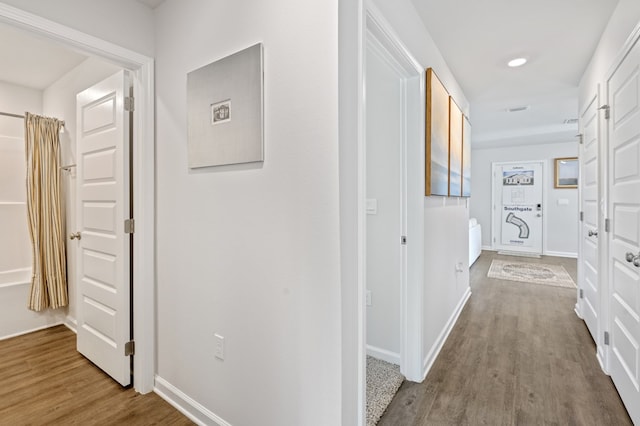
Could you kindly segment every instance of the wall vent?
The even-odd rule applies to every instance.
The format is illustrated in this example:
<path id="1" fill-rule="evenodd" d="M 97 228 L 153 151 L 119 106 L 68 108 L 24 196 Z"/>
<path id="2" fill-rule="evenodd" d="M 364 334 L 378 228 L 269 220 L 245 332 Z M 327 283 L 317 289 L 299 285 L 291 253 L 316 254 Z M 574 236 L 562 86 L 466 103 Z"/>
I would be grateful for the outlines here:
<path id="1" fill-rule="evenodd" d="M 577 124 L 578 122 L 578 118 L 569 118 L 571 119 L 566 119 L 562 122 L 565 124 Z"/>

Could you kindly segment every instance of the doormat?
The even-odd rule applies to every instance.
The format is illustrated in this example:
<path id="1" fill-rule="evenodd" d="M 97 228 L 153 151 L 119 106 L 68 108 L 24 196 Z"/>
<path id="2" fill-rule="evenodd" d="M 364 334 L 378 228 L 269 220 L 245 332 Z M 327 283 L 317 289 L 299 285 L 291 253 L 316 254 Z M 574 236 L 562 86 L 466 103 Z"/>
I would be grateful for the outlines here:
<path id="1" fill-rule="evenodd" d="M 555 265 L 539 263 L 532 263 L 506 260 L 494 259 L 491 264 L 487 276 L 491 278 L 537 284 L 568 288 L 577 288 L 573 280 L 562 265 Z"/>
<path id="2" fill-rule="evenodd" d="M 404 378 L 400 372 L 399 366 L 368 356 L 367 355 L 366 376 L 366 398 L 367 426 L 372 426 L 376 425 L 397 392 L 404 380 Z"/>

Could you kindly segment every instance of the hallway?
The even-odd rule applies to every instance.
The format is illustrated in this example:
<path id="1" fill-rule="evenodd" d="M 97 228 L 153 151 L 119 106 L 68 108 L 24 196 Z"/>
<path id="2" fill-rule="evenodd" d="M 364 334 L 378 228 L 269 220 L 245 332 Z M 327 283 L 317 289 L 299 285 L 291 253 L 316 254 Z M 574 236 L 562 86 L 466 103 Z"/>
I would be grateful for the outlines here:
<path id="1" fill-rule="evenodd" d="M 493 259 L 514 258 L 484 251 L 470 270 L 470 282 L 473 293 L 425 381 L 420 384 L 405 381 L 378 426 L 417 425 L 626 425 L 632 424 L 610 379 L 601 370 L 595 355 L 595 346 L 585 325 L 575 314 L 576 291 L 571 289 L 519 283 L 487 278 L 487 271 Z M 576 260 L 544 256 L 540 259 L 521 258 L 521 261 L 562 264 L 576 282 Z"/>

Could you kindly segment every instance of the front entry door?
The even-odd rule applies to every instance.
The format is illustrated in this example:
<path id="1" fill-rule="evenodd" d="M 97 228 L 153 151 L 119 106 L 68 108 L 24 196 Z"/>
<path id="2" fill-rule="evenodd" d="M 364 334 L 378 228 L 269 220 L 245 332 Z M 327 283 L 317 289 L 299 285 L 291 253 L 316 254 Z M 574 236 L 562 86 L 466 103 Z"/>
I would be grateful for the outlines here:
<path id="1" fill-rule="evenodd" d="M 599 172 L 598 161 L 599 155 L 598 108 L 597 96 L 595 96 L 580 118 L 580 125 L 583 142 L 580 148 L 581 178 L 582 197 L 581 202 L 582 219 L 580 236 L 581 252 L 580 264 L 581 278 L 579 285 L 581 293 L 580 312 L 595 342 L 599 345 L 599 331 L 598 324 L 600 312 L 600 300 L 601 296 L 598 271 L 599 253 L 599 246 L 598 242 L 599 232 L 598 226 L 599 220 L 599 189 L 598 180 Z"/>
<path id="2" fill-rule="evenodd" d="M 127 71 L 121 71 L 77 95 L 77 197 L 78 249 L 77 350 L 124 386 L 131 384 L 131 357 L 125 354 L 125 344 L 131 340 L 130 235 L 125 232 L 124 221 L 130 218 L 130 196 L 129 177 L 130 167 L 129 138 L 130 113 L 125 111 L 124 104 L 130 85 Z"/>
<path id="3" fill-rule="evenodd" d="M 542 231 L 543 209 L 542 203 L 543 195 L 543 162 L 520 162 L 518 163 L 501 163 L 493 165 L 494 192 L 493 219 L 494 228 L 493 240 L 494 248 L 501 251 L 522 252 L 534 254 L 542 254 Z"/>
<path id="4" fill-rule="evenodd" d="M 610 307 L 609 327 L 610 337 L 609 366 L 610 374 L 629 413 L 635 424 L 640 424 L 640 45 L 637 40 L 635 45 L 607 81 L 607 96 L 610 109 L 607 123 L 609 139 L 608 144 L 609 169 L 608 184 L 610 201 L 609 206 L 609 217 L 612 222 L 609 237 L 609 252 L 607 262 L 610 273 L 609 303 Z"/>

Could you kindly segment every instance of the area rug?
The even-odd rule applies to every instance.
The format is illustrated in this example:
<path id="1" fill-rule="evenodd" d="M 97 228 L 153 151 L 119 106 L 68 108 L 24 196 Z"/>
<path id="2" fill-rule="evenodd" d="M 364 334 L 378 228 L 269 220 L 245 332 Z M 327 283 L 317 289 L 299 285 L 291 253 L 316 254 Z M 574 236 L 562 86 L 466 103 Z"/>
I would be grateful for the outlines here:
<path id="1" fill-rule="evenodd" d="M 568 288 L 576 288 L 575 283 L 562 265 L 555 265 L 539 263 L 534 263 L 495 259 L 491 263 L 487 276 L 491 278 L 514 281 Z"/>
<path id="2" fill-rule="evenodd" d="M 366 398 L 367 426 L 375 426 L 392 400 L 402 383 L 404 379 L 400 372 L 399 366 L 368 356 L 367 355 L 366 378 Z"/>

